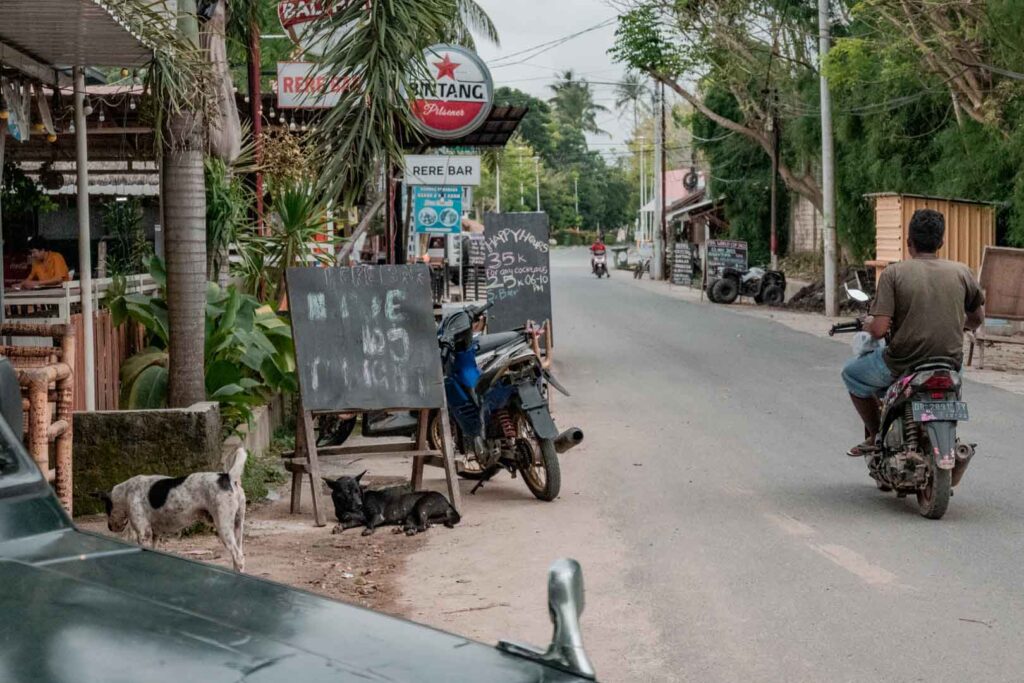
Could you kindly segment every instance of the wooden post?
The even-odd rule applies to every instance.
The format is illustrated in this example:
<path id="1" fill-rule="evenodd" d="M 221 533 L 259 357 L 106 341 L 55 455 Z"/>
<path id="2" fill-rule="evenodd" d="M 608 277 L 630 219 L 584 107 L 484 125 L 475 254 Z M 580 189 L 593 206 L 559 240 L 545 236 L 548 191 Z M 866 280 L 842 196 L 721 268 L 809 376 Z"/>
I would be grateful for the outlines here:
<path id="1" fill-rule="evenodd" d="M 429 417 L 430 411 L 426 410 L 421 410 L 419 414 L 419 419 L 416 448 L 419 451 L 427 451 L 429 430 Z M 425 456 L 414 456 L 413 461 L 411 481 L 411 486 L 414 491 L 419 490 L 422 486 L 425 461 Z"/>
<path id="2" fill-rule="evenodd" d="M 304 434 L 306 455 L 308 463 L 307 468 L 309 475 L 314 512 L 315 525 L 321 527 L 326 525 L 323 508 L 321 490 L 323 486 L 319 464 L 315 433 L 313 428 L 312 413 L 308 411 L 303 410 L 301 415 L 302 427 Z"/>
<path id="3" fill-rule="evenodd" d="M 454 457 L 454 443 L 452 435 L 446 398 L 439 416 L 442 423 L 442 442 L 441 446 L 443 462 L 450 502 L 459 514 L 463 515 L 459 480 Z"/>

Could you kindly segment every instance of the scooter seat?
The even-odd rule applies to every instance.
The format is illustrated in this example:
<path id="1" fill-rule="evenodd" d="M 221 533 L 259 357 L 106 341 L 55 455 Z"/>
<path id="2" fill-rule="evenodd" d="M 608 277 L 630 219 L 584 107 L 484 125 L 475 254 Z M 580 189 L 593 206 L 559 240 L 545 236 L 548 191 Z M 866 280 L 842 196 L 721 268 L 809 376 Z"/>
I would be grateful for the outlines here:
<path id="1" fill-rule="evenodd" d="M 506 345 L 519 341 L 522 337 L 522 333 L 518 332 L 502 332 L 492 334 L 482 335 L 478 340 L 479 345 L 478 350 L 479 353 L 486 353 L 494 350 Z"/>
<path id="2" fill-rule="evenodd" d="M 959 371 L 960 366 L 950 359 L 941 357 L 927 359 L 917 364 L 911 368 L 911 372 L 915 373 L 933 370 L 944 370 Z"/>

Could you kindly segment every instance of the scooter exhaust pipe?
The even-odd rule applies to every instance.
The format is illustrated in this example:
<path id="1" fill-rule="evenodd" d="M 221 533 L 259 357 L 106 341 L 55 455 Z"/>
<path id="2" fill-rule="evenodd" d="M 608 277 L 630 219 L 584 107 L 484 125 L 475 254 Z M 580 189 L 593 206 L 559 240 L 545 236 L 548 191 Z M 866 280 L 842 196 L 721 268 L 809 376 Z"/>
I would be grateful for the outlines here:
<path id="1" fill-rule="evenodd" d="M 957 445 L 955 452 L 955 463 L 951 478 L 951 485 L 955 487 L 961 480 L 969 464 L 975 453 L 975 448 L 973 444 L 966 444 L 962 443 Z"/>
<path id="2" fill-rule="evenodd" d="M 554 443 L 555 449 L 557 453 L 562 454 L 579 445 L 584 440 L 584 434 L 582 430 L 576 426 L 565 431 L 555 438 Z"/>

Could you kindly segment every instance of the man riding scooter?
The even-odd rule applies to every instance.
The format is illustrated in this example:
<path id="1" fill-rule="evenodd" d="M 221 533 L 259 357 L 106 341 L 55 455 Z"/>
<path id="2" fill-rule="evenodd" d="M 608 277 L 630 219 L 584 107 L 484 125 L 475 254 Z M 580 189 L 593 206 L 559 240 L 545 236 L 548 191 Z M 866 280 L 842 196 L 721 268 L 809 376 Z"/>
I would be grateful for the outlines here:
<path id="1" fill-rule="evenodd" d="M 607 252 L 606 246 L 600 233 L 590 248 L 592 255 L 591 263 L 592 269 L 592 273 L 597 274 L 598 259 L 600 258 L 605 265 L 604 270 L 604 274 L 608 274 L 605 260 Z"/>
<path id="2" fill-rule="evenodd" d="M 938 258 L 936 254 L 943 244 L 946 224 L 942 213 L 929 209 L 915 211 L 909 223 L 908 238 L 910 260 L 891 264 L 883 271 L 878 284 L 876 297 L 864 327 L 876 341 L 889 338 L 888 344 L 847 362 L 841 375 L 857 412 L 864 424 L 866 440 L 848 451 L 848 456 L 859 457 L 875 451 L 880 424 L 879 398 L 903 374 L 927 360 L 941 358 L 953 362 L 958 369 L 962 365 L 964 329 L 975 330 L 984 323 L 984 295 L 972 271 L 965 265 Z"/>

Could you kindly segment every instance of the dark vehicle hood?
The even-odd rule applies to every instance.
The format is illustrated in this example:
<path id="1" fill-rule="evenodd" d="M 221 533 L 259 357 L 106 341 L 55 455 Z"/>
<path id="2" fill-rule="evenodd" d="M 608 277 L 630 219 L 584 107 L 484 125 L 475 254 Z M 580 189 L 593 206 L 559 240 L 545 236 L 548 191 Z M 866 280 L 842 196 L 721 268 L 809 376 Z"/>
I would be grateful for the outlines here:
<path id="1" fill-rule="evenodd" d="M 503 653 L 480 643 L 263 580 L 128 545 L 68 528 L 0 542 L 0 681 L 41 683 L 244 682 L 314 683 L 323 681 L 566 682 L 584 680 Z"/>

